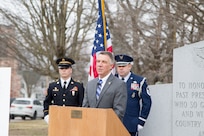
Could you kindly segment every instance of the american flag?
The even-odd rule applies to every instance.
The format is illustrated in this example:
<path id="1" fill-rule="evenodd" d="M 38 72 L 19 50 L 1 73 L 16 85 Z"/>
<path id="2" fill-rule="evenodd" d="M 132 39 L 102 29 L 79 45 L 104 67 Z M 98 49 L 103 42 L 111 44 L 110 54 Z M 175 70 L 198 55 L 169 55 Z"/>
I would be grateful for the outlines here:
<path id="1" fill-rule="evenodd" d="M 100 51 L 105 51 L 104 38 L 103 21 L 102 13 L 101 0 L 98 0 L 98 4 L 99 8 L 98 7 L 99 12 L 99 16 L 98 17 L 96 29 L 94 43 L 92 50 L 91 58 L 90 59 L 90 64 L 89 79 L 87 80 L 90 80 L 94 78 L 98 77 L 98 74 L 96 70 L 96 53 Z M 107 22 L 105 22 L 106 24 L 106 41 L 107 39 L 106 43 L 106 45 L 107 43 L 106 48 L 107 46 L 106 51 L 108 51 L 112 52 L 112 44 L 110 36 L 110 32 L 109 31 Z"/>

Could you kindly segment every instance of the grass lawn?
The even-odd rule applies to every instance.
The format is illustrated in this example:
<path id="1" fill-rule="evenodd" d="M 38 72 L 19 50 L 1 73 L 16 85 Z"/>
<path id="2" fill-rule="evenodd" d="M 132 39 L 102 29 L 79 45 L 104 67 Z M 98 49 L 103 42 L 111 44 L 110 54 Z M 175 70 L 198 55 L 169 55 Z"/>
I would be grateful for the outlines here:
<path id="1" fill-rule="evenodd" d="M 48 134 L 48 126 L 43 119 L 39 119 L 41 120 L 16 120 L 18 121 L 13 120 L 9 122 L 9 136 L 47 136 Z"/>

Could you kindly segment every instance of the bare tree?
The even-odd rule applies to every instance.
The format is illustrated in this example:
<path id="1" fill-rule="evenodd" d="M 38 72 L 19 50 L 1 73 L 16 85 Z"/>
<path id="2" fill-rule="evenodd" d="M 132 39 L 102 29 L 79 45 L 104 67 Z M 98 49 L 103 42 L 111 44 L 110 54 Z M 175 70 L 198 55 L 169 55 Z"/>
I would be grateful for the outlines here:
<path id="1" fill-rule="evenodd" d="M 6 7 L 0 7 L 0 13 L 4 18 L 6 20 L 7 24 L 13 31 L 12 33 L 8 33 L 6 29 L 4 32 L 4 41 L 0 40 L 7 46 L 4 46 L 3 50 L 10 50 L 7 55 L 7 56 L 18 60 L 21 68 L 25 82 L 27 86 L 27 92 L 29 97 L 32 93 L 32 87 L 36 84 L 37 79 L 32 79 L 31 73 L 35 73 L 41 75 L 48 76 L 54 79 L 58 78 L 58 70 L 57 66 L 55 62 L 57 58 L 65 57 L 69 57 L 73 58 L 76 62 L 76 64 L 73 69 L 74 69 L 73 78 L 82 82 L 86 82 L 88 78 L 88 74 L 85 68 L 89 61 L 89 57 L 87 57 L 89 46 L 92 46 L 89 41 L 94 38 L 94 33 L 89 32 L 94 30 L 94 26 L 97 16 L 96 3 L 94 2 L 84 3 L 84 0 L 71 1 L 69 0 L 16 0 L 11 3 L 16 6 L 14 10 L 10 10 Z M 30 71 L 25 73 L 24 71 Z M 91 33 L 93 36 L 90 36 Z"/>
<path id="2" fill-rule="evenodd" d="M 155 79 L 159 78 L 161 80 L 165 83 L 171 83 L 172 79 L 173 49 L 182 46 L 186 44 L 193 43 L 204 39 L 203 31 L 204 27 L 203 23 L 204 21 L 204 9 L 202 1 L 192 0 L 143 0 L 139 1 L 127 0 L 123 0 L 121 1 L 117 1 L 118 8 L 114 15 L 111 11 L 111 6 L 107 1 L 106 7 L 109 20 L 110 24 L 109 26 L 112 34 L 113 42 L 113 47 L 116 54 L 121 53 L 132 55 L 134 58 L 134 64 L 133 71 L 148 78 L 150 84 L 153 84 Z"/>
<path id="3" fill-rule="evenodd" d="M 15 1 L 16 7 L 20 7 L 25 15 L 10 11 L 3 7 L 0 8 L 0 13 L 6 18 L 8 22 L 14 30 L 15 35 L 6 35 L 14 44 L 6 44 L 16 55 L 11 55 L 16 59 L 27 69 L 33 70 L 40 74 L 49 76 L 54 79 L 58 77 L 57 71 L 57 67 L 55 63 L 55 59 L 66 56 L 72 58 L 77 61 L 86 63 L 80 63 L 81 72 L 85 72 L 84 68 L 87 64 L 87 46 L 90 42 L 90 36 L 88 35 L 93 26 L 92 25 L 95 21 L 95 17 L 91 18 L 96 14 L 95 7 L 96 6 L 91 3 L 84 5 L 84 0 L 71 1 L 67 0 L 43 0 L 39 1 L 35 0 L 18 0 L 20 1 Z M 83 77 L 75 77 L 79 80 L 84 80 Z M 16 8 L 16 11 L 20 10 Z"/>
<path id="4" fill-rule="evenodd" d="M 165 83 L 172 83 L 172 77 L 173 49 L 191 43 L 199 41 L 204 39 L 203 29 L 204 31 L 204 12 L 203 1 L 193 0 L 142 0 L 138 1 L 132 0 L 116 0 L 114 1 L 106 1 L 105 10 L 111 34 L 112 41 L 115 54 L 122 53 L 128 54 L 134 57 L 134 64 L 133 71 L 148 78 L 150 84 L 154 84 L 154 79 L 159 77 Z M 13 13 L 7 11 L 1 8 L 0 12 L 9 20 L 16 31 L 15 37 L 13 37 L 13 42 L 17 45 L 10 48 L 18 54 L 16 57 L 19 58 L 22 64 L 44 75 L 48 75 L 53 78 L 57 78 L 57 68 L 54 60 L 59 57 L 64 56 L 69 56 L 76 60 L 81 65 L 76 65 L 75 72 L 79 80 L 83 79 L 87 80 L 87 74 L 83 68 L 86 68 L 89 61 L 89 58 L 85 52 L 87 46 L 92 47 L 92 42 L 89 41 L 93 39 L 93 35 L 90 36 L 95 28 L 95 23 L 97 16 L 97 0 L 84 1 L 82 0 L 73 1 L 65 0 L 41 0 L 39 3 L 34 0 L 21 1 L 20 2 L 29 15 L 30 20 L 21 17 Z M 116 9 L 111 7 L 115 4 Z"/>
<path id="5" fill-rule="evenodd" d="M 28 97 L 31 97 L 32 93 L 33 89 L 32 91 L 33 88 L 36 84 L 40 77 L 40 75 L 35 72 L 29 71 L 22 71 L 22 75 L 25 81 L 26 85 L 25 89 L 26 87 Z"/>

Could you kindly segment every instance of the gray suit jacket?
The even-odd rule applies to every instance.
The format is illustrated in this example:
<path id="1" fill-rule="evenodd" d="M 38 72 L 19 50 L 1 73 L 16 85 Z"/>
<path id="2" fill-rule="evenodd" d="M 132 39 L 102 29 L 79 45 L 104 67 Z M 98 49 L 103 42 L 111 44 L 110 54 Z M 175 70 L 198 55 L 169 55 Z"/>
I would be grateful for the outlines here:
<path id="1" fill-rule="evenodd" d="M 96 78 L 88 82 L 85 91 L 85 93 L 83 101 L 83 107 L 100 108 L 112 108 L 120 119 L 122 120 L 126 109 L 127 95 L 126 85 L 125 82 L 124 82 L 111 74 L 108 78 L 103 88 L 98 100 L 96 100 L 96 96 L 97 84 L 98 78 Z"/>

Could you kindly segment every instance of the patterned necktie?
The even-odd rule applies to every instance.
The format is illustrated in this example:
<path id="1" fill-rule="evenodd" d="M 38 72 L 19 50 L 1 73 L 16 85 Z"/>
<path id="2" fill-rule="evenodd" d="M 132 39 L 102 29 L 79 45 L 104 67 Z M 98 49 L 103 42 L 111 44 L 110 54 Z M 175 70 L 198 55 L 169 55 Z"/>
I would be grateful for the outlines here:
<path id="1" fill-rule="evenodd" d="M 99 98 L 99 96 L 101 92 L 102 82 L 103 82 L 100 78 L 100 80 L 98 80 L 97 84 L 97 88 L 96 95 L 97 101 Z"/>
<path id="2" fill-rule="evenodd" d="M 66 87 L 66 83 L 68 82 L 64 81 L 64 85 L 63 88 L 65 91 Z"/>

